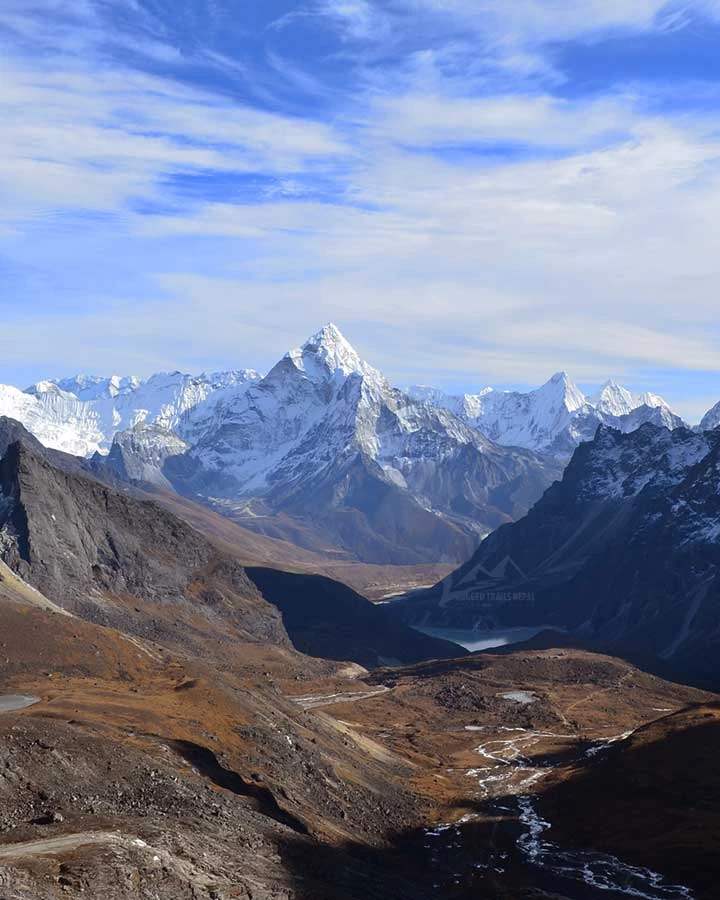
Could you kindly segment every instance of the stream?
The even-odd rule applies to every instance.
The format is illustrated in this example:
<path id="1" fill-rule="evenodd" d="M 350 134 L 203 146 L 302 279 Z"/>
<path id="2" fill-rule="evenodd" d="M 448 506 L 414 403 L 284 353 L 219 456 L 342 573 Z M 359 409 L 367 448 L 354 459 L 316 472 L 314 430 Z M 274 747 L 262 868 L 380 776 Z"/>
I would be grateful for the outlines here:
<path id="1" fill-rule="evenodd" d="M 464 884 L 476 874 L 485 873 L 496 881 L 506 875 L 514 880 L 520 877 L 536 887 L 555 892 L 568 900 L 622 900 L 627 897 L 642 900 L 694 900 L 694 893 L 686 887 L 669 883 L 663 876 L 648 869 L 632 865 L 612 855 L 594 851 L 565 849 L 549 840 L 552 824 L 543 819 L 537 809 L 531 788 L 555 769 L 551 762 L 535 764 L 528 754 L 536 744 L 567 740 L 573 736 L 531 731 L 521 728 L 502 728 L 503 736 L 496 734 L 479 744 L 476 750 L 482 765 L 465 773 L 476 780 L 484 807 L 483 815 L 467 815 L 456 824 L 440 826 L 426 833 L 425 849 L 430 852 L 433 870 L 439 873 L 438 890 Z M 587 757 L 595 756 L 630 735 L 624 734 L 592 744 L 586 752 Z M 490 841 L 471 835 L 473 823 L 491 830 Z M 482 728 L 471 727 L 467 730 L 482 732 Z"/>

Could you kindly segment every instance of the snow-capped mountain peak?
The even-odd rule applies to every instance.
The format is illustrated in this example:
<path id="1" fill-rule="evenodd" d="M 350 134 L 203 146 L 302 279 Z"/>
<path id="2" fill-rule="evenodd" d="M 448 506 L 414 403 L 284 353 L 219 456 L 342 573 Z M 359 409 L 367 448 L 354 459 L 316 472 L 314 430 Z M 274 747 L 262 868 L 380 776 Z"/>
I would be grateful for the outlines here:
<path id="1" fill-rule="evenodd" d="M 50 394 L 54 394 L 58 396 L 63 396 L 70 398 L 75 396 L 72 392 L 62 389 L 56 381 L 52 380 L 43 380 L 29 387 L 24 393 L 34 396 L 40 396 Z"/>
<path id="2" fill-rule="evenodd" d="M 118 396 L 136 391 L 142 383 L 140 378 L 136 376 L 128 376 L 112 375 L 108 377 L 104 376 L 80 374 L 60 379 L 54 379 L 50 382 L 40 382 L 27 391 L 33 393 L 41 392 L 43 385 L 52 384 L 65 393 L 70 394 L 83 401 L 94 401 L 100 399 L 113 399 Z"/>
<path id="3" fill-rule="evenodd" d="M 536 399 L 541 399 L 548 403 L 551 407 L 558 408 L 564 407 L 567 412 L 573 413 L 585 406 L 587 401 L 584 395 L 566 372 L 562 371 L 554 374 L 547 383 L 535 391 Z"/>
<path id="4" fill-rule="evenodd" d="M 382 374 L 362 359 L 336 326 L 328 324 L 298 348 L 287 353 L 258 384 L 222 408 L 215 424 L 190 448 L 182 467 L 170 462 L 171 473 L 184 493 L 209 495 L 223 508 L 232 505 L 245 522 L 260 514 L 310 516 L 334 547 L 336 541 L 370 561 L 420 559 L 430 545 L 432 555 L 465 553 L 470 543 L 533 502 L 559 470 L 553 461 L 513 448 L 498 448 L 452 413 L 413 400 L 391 386 Z M 413 548 L 396 552 L 387 541 L 391 534 L 393 542 L 412 540 Z"/>
<path id="5" fill-rule="evenodd" d="M 708 431 L 713 430 L 720 425 L 720 401 L 707 412 L 700 423 L 699 428 L 700 431 Z"/>
<path id="6" fill-rule="evenodd" d="M 612 379 L 605 383 L 597 394 L 590 398 L 590 402 L 600 413 L 616 416 L 627 415 L 639 405 L 631 392 Z"/>
<path id="7" fill-rule="evenodd" d="M 175 431 L 183 438 L 195 439 L 217 419 L 219 405 L 241 395 L 261 377 L 252 370 L 239 370 L 191 376 L 180 372 L 158 373 L 145 380 L 132 376 L 100 376 L 79 374 L 68 378 L 43 380 L 23 391 L 8 387 L 0 392 L 0 413 L 19 421 L 46 446 L 82 456 L 109 451 L 116 433 L 143 423 Z"/>
<path id="8" fill-rule="evenodd" d="M 651 408 L 659 408 L 667 410 L 671 409 L 668 403 L 660 396 L 651 392 L 645 392 L 635 396 L 636 406 L 647 406 Z"/>
<path id="9" fill-rule="evenodd" d="M 345 379 L 352 374 L 358 374 L 375 380 L 383 378 L 379 372 L 362 359 L 336 325 L 329 323 L 313 335 L 300 347 L 289 352 L 285 358 L 290 360 L 298 370 L 304 373 L 312 380 L 325 380 L 328 376 Z"/>

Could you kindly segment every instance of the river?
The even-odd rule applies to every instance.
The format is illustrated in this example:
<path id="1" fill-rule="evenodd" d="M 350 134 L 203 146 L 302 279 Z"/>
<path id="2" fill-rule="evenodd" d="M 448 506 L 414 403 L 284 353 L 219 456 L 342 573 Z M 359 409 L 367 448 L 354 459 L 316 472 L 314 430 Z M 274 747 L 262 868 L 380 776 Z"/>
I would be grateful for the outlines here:
<path id="1" fill-rule="evenodd" d="M 543 763 L 535 763 L 530 754 L 533 748 L 558 746 L 575 736 L 517 728 L 501 728 L 499 733 L 488 733 L 476 748 L 479 766 L 466 772 L 478 787 L 477 800 L 484 804 L 483 816 L 467 815 L 458 823 L 438 827 L 427 832 L 425 848 L 430 854 L 439 890 L 473 882 L 479 876 L 489 875 L 496 885 L 507 878 L 509 887 L 521 880 L 569 900 L 625 900 L 632 897 L 641 900 L 694 900 L 694 893 L 687 887 L 670 883 L 659 873 L 628 863 L 617 857 L 597 851 L 567 849 L 551 841 L 552 825 L 539 813 L 532 790 L 534 786 L 553 772 L 552 753 L 543 753 Z M 596 756 L 630 735 L 624 734 L 584 748 L 582 756 Z M 490 822 L 490 841 L 472 838 L 473 825 L 486 826 Z M 485 728 L 470 726 L 468 730 L 483 732 Z"/>

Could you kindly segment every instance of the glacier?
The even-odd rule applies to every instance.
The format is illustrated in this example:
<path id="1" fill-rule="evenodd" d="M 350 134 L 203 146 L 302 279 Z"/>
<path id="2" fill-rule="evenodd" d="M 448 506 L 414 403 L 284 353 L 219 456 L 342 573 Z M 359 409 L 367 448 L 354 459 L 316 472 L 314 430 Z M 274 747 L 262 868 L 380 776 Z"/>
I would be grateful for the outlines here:
<path id="1" fill-rule="evenodd" d="M 130 376 L 101 377 L 80 375 L 65 379 L 41 381 L 23 391 L 11 386 L 0 386 L 0 415 L 17 420 L 49 448 L 84 457 L 109 452 L 116 434 L 141 424 L 154 425 L 173 432 L 185 440 L 193 440 L 215 421 L 216 406 L 231 397 L 235 397 L 261 377 L 251 369 L 194 376 L 177 372 L 156 374 L 145 380 Z"/>

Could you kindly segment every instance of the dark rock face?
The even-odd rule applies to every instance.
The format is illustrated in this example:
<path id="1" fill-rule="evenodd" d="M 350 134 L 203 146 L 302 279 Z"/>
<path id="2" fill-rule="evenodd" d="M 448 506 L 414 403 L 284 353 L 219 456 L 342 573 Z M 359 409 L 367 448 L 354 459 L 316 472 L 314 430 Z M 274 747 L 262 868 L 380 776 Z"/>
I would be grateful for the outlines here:
<path id="1" fill-rule="evenodd" d="M 0 515 L 1 551 L 3 560 L 23 578 L 57 604 L 96 623 L 110 625 L 151 638 L 163 637 L 171 644 L 187 645 L 203 619 L 227 639 L 237 638 L 287 643 L 278 612 L 263 600 L 241 566 L 189 526 L 153 503 L 134 499 L 91 478 L 53 466 L 22 440 L 9 446 L 0 464 L 0 488 L 3 506 Z"/>
<path id="2" fill-rule="evenodd" d="M 229 648 L 234 641 L 259 641 L 288 646 L 283 617 L 292 631 L 292 640 L 300 651 L 330 660 L 350 660 L 369 666 L 462 655 L 462 647 L 424 636 L 399 623 L 351 589 L 326 577 L 293 575 L 271 570 L 253 570 L 252 580 L 231 553 L 223 551 L 189 525 L 156 504 L 103 484 L 88 474 L 54 466 L 19 432 L 21 439 L 10 445 L 0 463 L 0 557 L 21 577 L 58 606 L 87 620 L 207 657 L 212 640 Z"/>
<path id="3" fill-rule="evenodd" d="M 396 608 L 407 621 L 466 628 L 520 625 L 554 625 L 608 648 L 637 650 L 663 661 L 672 673 L 708 684 L 720 684 L 720 464 L 720 431 L 701 434 L 646 425 L 627 435 L 602 427 L 594 441 L 578 448 L 561 482 L 551 487 L 525 518 L 492 534 L 468 563 L 431 591 L 408 597 Z"/>
<path id="4" fill-rule="evenodd" d="M 104 468 L 96 462 L 79 458 L 64 452 L 47 448 L 18 421 L 4 416 L 0 416 L 0 459 L 4 456 L 10 446 L 20 441 L 37 456 L 64 470 L 79 473 L 91 474 L 96 471 L 101 474 Z"/>
<path id="5" fill-rule="evenodd" d="M 387 479 L 378 463 L 359 453 L 315 475 L 311 473 L 290 488 L 281 485 L 272 492 L 266 501 L 268 508 L 306 523 L 315 535 L 322 535 L 326 545 L 340 547 L 351 557 L 386 565 L 407 565 L 424 563 L 429 559 L 442 561 L 461 558 L 473 552 L 478 540 L 458 523 L 445 520 L 422 506 L 409 492 L 400 488 Z M 254 522 L 243 519 L 242 524 L 252 529 Z"/>
<path id="6" fill-rule="evenodd" d="M 248 568 L 248 574 L 267 600 L 281 611 L 285 627 L 296 649 L 309 655 L 329 659 L 353 661 L 369 668 L 395 663 L 409 664 L 433 658 L 444 659 L 462 656 L 465 651 L 455 644 L 423 635 L 397 621 L 382 607 L 375 606 L 350 588 L 326 577 L 288 573 L 266 568 Z"/>

